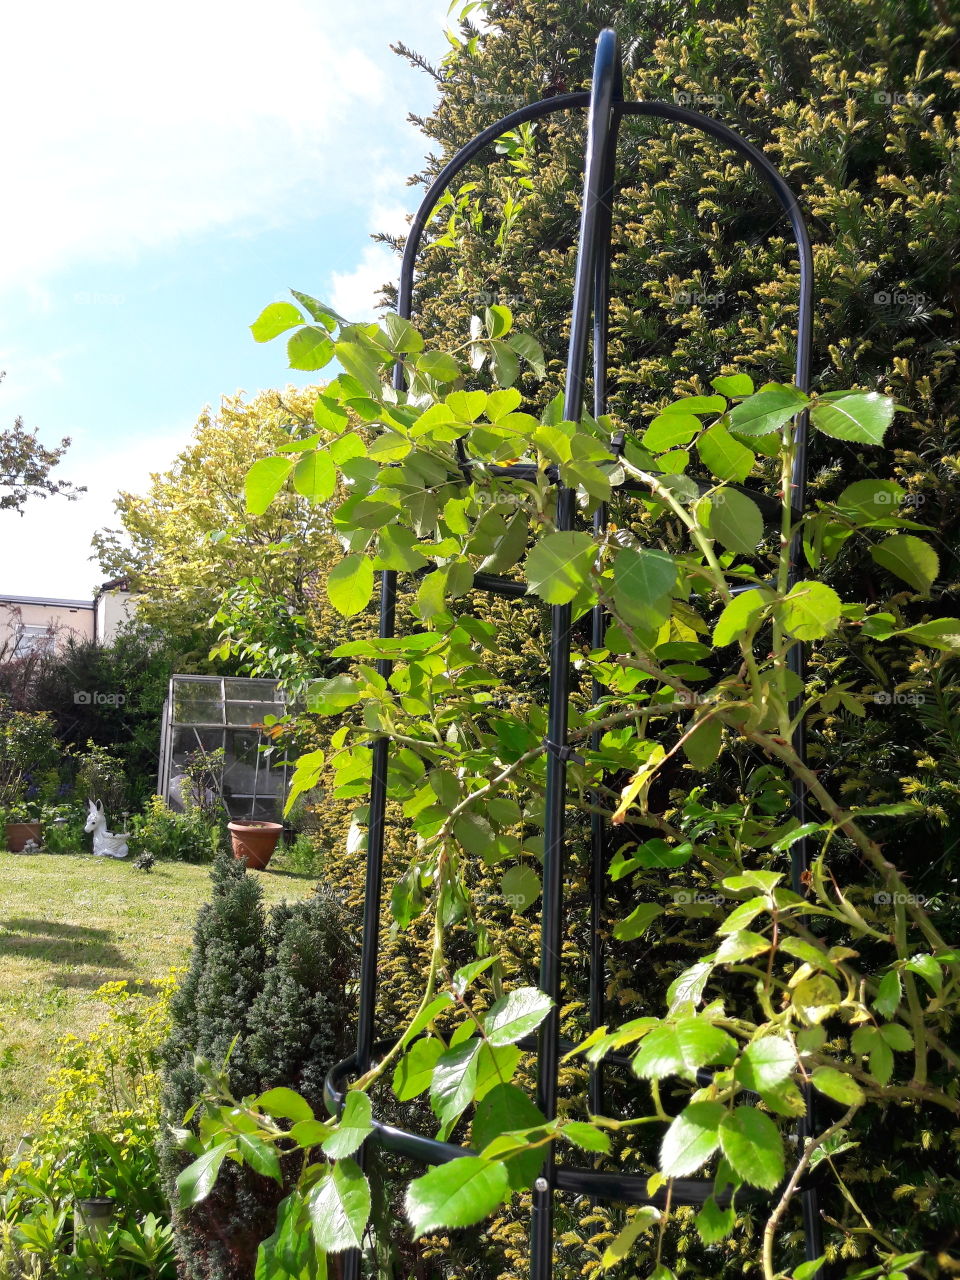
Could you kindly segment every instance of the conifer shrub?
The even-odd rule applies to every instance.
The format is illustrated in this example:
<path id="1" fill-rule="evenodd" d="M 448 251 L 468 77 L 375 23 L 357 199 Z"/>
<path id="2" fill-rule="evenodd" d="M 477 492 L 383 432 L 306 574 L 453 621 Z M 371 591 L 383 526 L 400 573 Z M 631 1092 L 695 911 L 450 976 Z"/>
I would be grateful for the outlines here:
<path id="1" fill-rule="evenodd" d="M 239 1098 L 281 1085 L 300 1089 L 321 1109 L 323 1079 L 331 1066 L 346 1053 L 345 1040 L 353 1032 L 356 947 L 345 910 L 331 893 L 318 893 L 305 901 L 265 911 L 260 886 L 240 862 L 225 852 L 218 855 L 211 870 L 214 894 L 198 915 L 189 969 L 172 1002 L 172 1030 L 165 1052 L 163 1108 L 169 1124 L 178 1129 L 204 1088 L 195 1060 L 204 1059 L 218 1069 L 225 1061 L 231 1092 Z M 183 1280 L 251 1280 L 259 1243 L 273 1232 L 277 1205 L 285 1192 L 279 1185 L 228 1161 L 210 1199 L 184 1212 L 177 1208 L 176 1176 L 191 1158 L 172 1136 L 164 1145 L 162 1160 Z"/>

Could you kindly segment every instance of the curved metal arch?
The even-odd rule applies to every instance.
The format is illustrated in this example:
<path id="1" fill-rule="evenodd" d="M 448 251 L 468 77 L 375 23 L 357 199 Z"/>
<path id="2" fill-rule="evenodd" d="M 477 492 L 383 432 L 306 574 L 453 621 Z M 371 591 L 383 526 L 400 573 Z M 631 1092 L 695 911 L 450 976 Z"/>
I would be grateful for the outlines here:
<path id="1" fill-rule="evenodd" d="M 676 104 L 622 100 L 622 71 L 615 32 L 607 28 L 598 39 L 592 89 L 533 103 L 492 123 L 448 161 L 426 192 L 410 227 L 401 265 L 398 313 L 411 318 L 416 261 L 431 214 L 454 178 L 482 151 L 511 129 L 562 110 L 588 108 L 587 151 L 564 406 L 566 418 L 580 419 L 591 314 L 593 320 L 594 412 L 605 411 L 607 316 L 616 139 L 622 116 L 648 116 L 690 126 L 739 152 L 763 178 L 791 224 L 800 264 L 796 381 L 801 390 L 809 390 L 812 339 L 813 261 L 809 235 L 795 195 L 763 152 L 723 123 Z M 389 740 L 381 738 L 374 744 L 368 839 L 363 952 L 356 1055 L 330 1073 L 327 1093 L 335 1108 L 343 1098 L 333 1080 L 345 1082 L 344 1069 L 365 1070 L 375 1049 L 374 1032 Z M 550 1280 L 553 1261 L 553 1190 L 647 1204 L 640 1178 L 553 1166 L 553 1151 L 534 1187 L 531 1232 L 531 1280 Z M 566 764 L 563 751 L 551 750 L 548 758 L 540 986 L 559 998 Z M 551 680 L 548 740 L 555 747 L 565 746 L 569 695 L 570 606 L 554 606 L 551 611 Z M 539 1030 L 538 1102 L 549 1117 L 555 1113 L 560 1030 L 554 1012 Z M 441 1162 L 469 1152 L 416 1134 L 408 1134 L 377 1122 L 375 1131 L 381 1144 L 429 1162 Z M 795 510 L 804 510 L 806 474 L 806 420 L 799 419 L 791 504 Z M 822 1254 L 815 1189 L 802 1192 L 807 1259 Z M 381 637 L 394 635 L 397 573 L 386 571 L 381 580 Z M 575 493 L 558 482 L 557 528 L 573 528 Z M 713 1183 L 685 1179 L 685 1202 L 700 1203 Z M 596 831 L 594 835 L 593 915 L 603 880 Z M 795 888 L 807 860 L 803 842 L 792 849 Z M 357 1280 L 361 1257 L 356 1251 L 347 1256 L 346 1280 Z M 795 667 L 802 670 L 802 652 L 798 645 L 791 655 Z M 402 364 L 394 372 L 394 386 L 403 389 Z M 381 659 L 377 669 L 387 678 L 393 664 Z M 594 613 L 594 635 L 602 634 L 602 617 Z M 598 1075 L 591 1083 L 592 1099 L 602 1090 Z M 795 806 L 802 811 L 802 794 L 795 790 Z M 803 754 L 802 725 L 795 743 Z M 602 952 L 591 954 L 594 964 L 602 963 Z M 596 1002 L 591 997 L 591 1016 L 597 1016 Z"/>

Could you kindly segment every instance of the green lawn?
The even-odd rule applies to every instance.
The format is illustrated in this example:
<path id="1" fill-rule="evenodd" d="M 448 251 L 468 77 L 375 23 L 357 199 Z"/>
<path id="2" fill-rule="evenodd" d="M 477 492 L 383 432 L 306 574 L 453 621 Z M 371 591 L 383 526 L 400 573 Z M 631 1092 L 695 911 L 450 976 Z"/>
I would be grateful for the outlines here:
<path id="1" fill-rule="evenodd" d="M 26 1117 L 39 1101 L 57 1040 L 68 1031 L 81 1036 L 101 1021 L 104 1007 L 92 994 L 105 982 L 137 978 L 152 979 L 187 961 L 196 912 L 209 893 L 209 868 L 173 862 L 157 863 L 151 873 L 138 872 L 130 863 L 87 855 L 18 855 L 0 851 L 0 1145 L 19 1139 Z M 266 903 L 307 896 L 315 881 L 282 869 L 282 860 L 275 871 L 252 872 L 263 886 Z"/>

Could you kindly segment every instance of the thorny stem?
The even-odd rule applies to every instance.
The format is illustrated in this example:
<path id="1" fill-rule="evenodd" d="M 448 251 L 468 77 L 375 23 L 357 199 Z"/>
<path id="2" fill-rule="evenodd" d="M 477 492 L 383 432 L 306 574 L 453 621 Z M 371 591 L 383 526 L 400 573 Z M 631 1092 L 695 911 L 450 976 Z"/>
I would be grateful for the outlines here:
<path id="1" fill-rule="evenodd" d="M 762 1260 L 764 1280 L 776 1280 L 773 1255 L 774 1239 L 776 1231 L 796 1190 L 800 1180 L 810 1163 L 813 1154 L 850 1121 L 859 1104 L 855 1104 L 848 1109 L 842 1117 L 817 1137 L 810 1137 L 806 1139 L 804 1151 L 789 1179 L 782 1195 L 767 1221 L 763 1235 Z"/>

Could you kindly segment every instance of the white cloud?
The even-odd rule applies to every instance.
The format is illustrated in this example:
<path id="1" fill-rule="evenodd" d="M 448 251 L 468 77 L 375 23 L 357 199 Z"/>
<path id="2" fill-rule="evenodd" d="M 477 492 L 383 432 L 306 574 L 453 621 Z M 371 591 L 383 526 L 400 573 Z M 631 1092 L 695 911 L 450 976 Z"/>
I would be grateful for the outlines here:
<path id="1" fill-rule="evenodd" d="M 397 257 L 387 246 L 375 244 L 370 244 L 363 249 L 360 263 L 350 271 L 332 273 L 331 304 L 342 316 L 351 321 L 372 320 L 376 315 L 375 308 L 381 288 L 387 282 L 396 281 L 399 270 Z"/>
<path id="2" fill-rule="evenodd" d="M 64 478 L 87 487 L 87 492 L 71 502 L 57 497 L 28 499 L 22 517 L 11 511 L 0 511 L 0 546 L 3 552 L 3 594 L 89 598 L 101 575 L 95 561 L 90 559 L 92 533 L 102 527 L 115 527 L 118 523 L 112 500 L 117 496 L 117 476 L 123 476 L 122 488 L 135 493 L 145 490 L 151 473 L 168 469 L 174 456 L 188 444 L 192 427 L 135 441 L 124 447 L 105 448 L 81 462 L 68 457 L 60 467 Z"/>
<path id="3" fill-rule="evenodd" d="M 146 248 L 220 227 L 281 222 L 304 211 L 304 198 L 330 197 L 331 186 L 363 190 L 365 174 L 355 162 L 356 117 L 367 118 L 366 137 L 374 137 L 373 109 L 383 113 L 397 60 L 385 49 L 391 29 L 374 39 L 360 28 L 345 36 L 329 7 L 306 0 L 276 0 L 267 8 L 253 0 L 170 0 L 161 10 L 110 0 L 77 6 L 75 0 L 54 0 L 44 5 L 18 5 L 6 10 L 0 58 L 0 113 L 6 122 L 3 165 L 7 197 L 0 207 L 0 240 L 14 249 L 0 260 L 0 288 L 15 284 L 32 288 L 39 300 L 42 279 L 58 268 L 99 257 L 130 258 Z"/>

